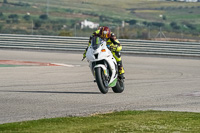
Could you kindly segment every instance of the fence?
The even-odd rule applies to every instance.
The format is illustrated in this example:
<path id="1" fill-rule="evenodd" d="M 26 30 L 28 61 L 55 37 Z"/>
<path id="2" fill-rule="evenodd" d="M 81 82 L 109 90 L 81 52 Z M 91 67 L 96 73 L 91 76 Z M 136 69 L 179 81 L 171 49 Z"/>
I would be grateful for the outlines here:
<path id="1" fill-rule="evenodd" d="M 30 35 L 5 34 L 0 34 L 0 48 L 30 49 L 47 50 L 52 50 L 73 51 L 84 51 L 88 44 L 88 37 L 70 37 L 52 36 Z M 200 57 L 200 43 L 196 42 L 183 42 L 161 41 L 157 41 L 139 40 L 121 39 L 118 41 L 120 41 L 123 47 L 122 53 L 135 54 L 144 54 L 163 55 L 167 55 L 186 56 L 193 56 Z"/>

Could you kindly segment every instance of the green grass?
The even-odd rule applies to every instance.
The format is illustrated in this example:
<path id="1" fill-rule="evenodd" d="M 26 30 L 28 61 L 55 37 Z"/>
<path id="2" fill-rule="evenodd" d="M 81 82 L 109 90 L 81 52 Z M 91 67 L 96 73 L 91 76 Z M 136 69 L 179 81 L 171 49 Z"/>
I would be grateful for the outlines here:
<path id="1" fill-rule="evenodd" d="M 44 133 L 50 132 L 54 133 L 69 132 L 77 132 L 86 133 L 93 132 L 91 133 L 98 132 L 107 132 L 105 133 L 114 132 L 157 132 L 161 133 L 168 132 L 198 132 L 200 131 L 200 113 L 175 112 L 148 111 L 125 111 L 121 112 L 117 112 L 106 114 L 101 114 L 95 115 L 88 117 L 72 117 L 60 118 L 44 119 L 35 121 L 17 122 L 19 123 L 0 124 L 0 132 L 3 133 L 21 132 L 19 133 L 30 132 Z"/>
<path id="2" fill-rule="evenodd" d="M 19 67 L 24 65 L 14 65 L 4 64 L 0 64 L 0 67 Z"/>

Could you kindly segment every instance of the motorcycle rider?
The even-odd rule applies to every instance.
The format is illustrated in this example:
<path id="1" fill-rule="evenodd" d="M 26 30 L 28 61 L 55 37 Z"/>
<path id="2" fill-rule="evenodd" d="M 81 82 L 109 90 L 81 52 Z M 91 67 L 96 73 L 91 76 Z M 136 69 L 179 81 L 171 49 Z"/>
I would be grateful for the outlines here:
<path id="1" fill-rule="evenodd" d="M 97 36 L 101 38 L 106 41 L 107 41 L 107 45 L 109 45 L 112 53 L 117 62 L 119 72 L 118 70 L 118 73 L 120 78 L 124 78 L 124 72 L 125 72 L 123 67 L 122 62 L 120 51 L 122 50 L 122 47 L 120 43 L 116 37 L 114 33 L 112 33 L 108 26 L 101 26 L 103 27 L 99 27 L 98 30 L 93 33 L 89 40 L 89 43 L 84 53 L 83 54 L 83 59 L 86 58 L 86 53 L 88 48 L 91 44 L 91 41 L 92 37 Z"/>

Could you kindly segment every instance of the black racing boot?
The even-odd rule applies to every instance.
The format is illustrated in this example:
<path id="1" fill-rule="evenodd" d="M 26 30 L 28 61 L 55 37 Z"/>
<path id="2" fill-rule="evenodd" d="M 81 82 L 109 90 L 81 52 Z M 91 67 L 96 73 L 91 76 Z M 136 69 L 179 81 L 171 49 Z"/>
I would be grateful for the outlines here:
<path id="1" fill-rule="evenodd" d="M 118 77 L 121 79 L 125 79 L 124 74 L 125 73 L 122 63 L 122 61 L 118 61 L 120 62 L 117 62 L 118 66 Z"/>

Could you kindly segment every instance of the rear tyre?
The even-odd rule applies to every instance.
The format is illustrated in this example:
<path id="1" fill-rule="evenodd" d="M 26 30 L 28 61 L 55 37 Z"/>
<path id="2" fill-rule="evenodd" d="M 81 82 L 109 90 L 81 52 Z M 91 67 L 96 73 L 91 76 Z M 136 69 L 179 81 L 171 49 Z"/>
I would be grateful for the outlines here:
<path id="1" fill-rule="evenodd" d="M 115 87 L 112 87 L 113 92 L 118 93 L 122 93 L 124 90 L 124 81 L 123 80 L 119 80 L 118 78 L 118 80 Z"/>
<path id="2" fill-rule="evenodd" d="M 101 92 L 101 93 L 106 94 L 107 93 L 109 88 L 108 85 L 106 85 L 107 82 L 105 76 L 103 72 L 103 69 L 99 67 L 95 69 L 96 80 L 98 87 Z"/>

